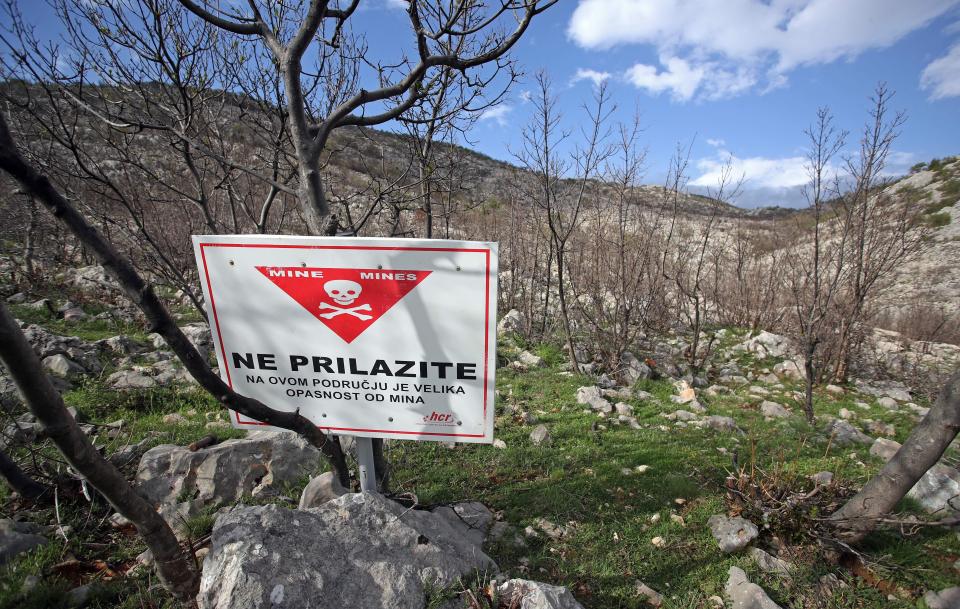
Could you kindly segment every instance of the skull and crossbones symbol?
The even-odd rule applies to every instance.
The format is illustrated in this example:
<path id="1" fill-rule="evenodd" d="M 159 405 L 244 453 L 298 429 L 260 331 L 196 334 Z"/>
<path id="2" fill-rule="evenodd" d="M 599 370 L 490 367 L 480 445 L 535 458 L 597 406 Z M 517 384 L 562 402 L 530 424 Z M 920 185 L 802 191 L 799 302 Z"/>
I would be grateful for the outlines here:
<path id="1" fill-rule="evenodd" d="M 343 314 L 351 315 L 363 321 L 369 320 L 373 317 L 362 313 L 358 311 L 372 311 L 369 303 L 350 307 L 359 297 L 363 287 L 359 283 L 349 280 L 330 280 L 325 283 L 323 288 L 327 295 L 335 304 L 324 302 L 320 302 L 319 309 L 333 309 L 329 312 L 320 314 L 323 319 L 331 319 Z"/>

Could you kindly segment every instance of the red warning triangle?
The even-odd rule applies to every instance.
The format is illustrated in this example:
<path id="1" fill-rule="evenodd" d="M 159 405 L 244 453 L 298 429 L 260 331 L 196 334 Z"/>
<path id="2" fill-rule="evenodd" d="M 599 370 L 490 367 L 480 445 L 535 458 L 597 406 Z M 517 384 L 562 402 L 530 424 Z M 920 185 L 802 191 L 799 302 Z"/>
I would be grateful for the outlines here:
<path id="1" fill-rule="evenodd" d="M 428 276 L 432 271 L 293 267 L 255 267 L 266 277 L 349 344 Z"/>

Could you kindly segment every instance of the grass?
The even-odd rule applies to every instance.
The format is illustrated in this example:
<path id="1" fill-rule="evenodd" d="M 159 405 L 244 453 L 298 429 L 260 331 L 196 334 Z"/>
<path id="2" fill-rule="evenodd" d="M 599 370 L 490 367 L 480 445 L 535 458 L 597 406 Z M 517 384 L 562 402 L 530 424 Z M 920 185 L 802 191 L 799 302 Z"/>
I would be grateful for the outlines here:
<path id="1" fill-rule="evenodd" d="M 93 308 L 83 307 L 89 317 L 85 319 L 76 321 L 66 321 L 58 317 L 45 308 L 36 308 L 26 305 L 11 305 L 10 310 L 16 318 L 27 323 L 40 325 L 49 331 L 60 335 L 75 336 L 87 341 L 94 341 L 111 337 L 122 334 L 141 342 L 147 342 L 147 334 L 140 325 L 127 323 L 114 319 L 93 319 L 94 316 L 105 311 Z"/>
<path id="2" fill-rule="evenodd" d="M 522 372 L 499 369 L 496 436 L 508 445 L 502 451 L 487 445 L 448 445 L 430 442 L 389 442 L 394 490 L 414 492 L 424 505 L 476 499 L 502 514 L 512 531 L 486 549 L 506 574 L 568 586 L 587 608 L 604 609 L 644 607 L 634 590 L 638 579 L 665 595 L 667 607 L 711 607 L 710 596 L 722 596 L 729 566 L 738 565 L 785 608 L 812 606 L 820 577 L 835 573 L 848 585 L 834 594 L 831 608 L 916 607 L 914 597 L 887 601 L 887 594 L 825 560 L 805 530 L 776 531 L 802 548 L 791 580 L 763 574 L 746 555 L 721 555 L 705 524 L 710 515 L 727 511 L 724 480 L 737 464 L 797 490 L 813 488 L 807 477 L 820 470 L 832 471 L 839 486 L 857 488 L 882 466 L 863 446 L 838 448 L 800 417 L 799 385 L 764 386 L 769 395 L 753 395 L 749 385 L 714 397 L 697 390 L 709 413 L 734 417 L 744 434 L 676 426 L 661 415 L 683 407 L 669 402 L 674 390 L 669 380 L 645 381 L 637 387 L 653 394 L 654 400 L 629 400 L 642 427 L 638 430 L 601 420 L 575 402 L 576 389 L 591 380 L 561 372 L 564 351 L 553 345 L 525 345 L 548 363 L 545 369 Z M 65 592 L 78 582 L 99 581 L 103 583 L 91 607 L 173 607 L 170 597 L 154 586 L 148 573 L 106 582 L 102 573 L 85 573 L 75 582 L 57 566 L 74 556 L 87 565 L 99 560 L 115 569 L 129 565 L 145 547 L 135 535 L 113 529 L 105 519 L 111 513 L 106 505 L 91 505 L 79 496 L 61 497 L 61 520 L 72 528 L 69 542 L 59 538 L 0 569 L 0 607 L 65 607 Z M 118 438 L 99 440 L 108 454 L 124 444 L 137 442 L 187 444 L 211 433 L 205 423 L 224 414 L 215 400 L 193 388 L 115 392 L 94 380 L 67 393 L 64 399 L 94 423 L 127 422 Z M 960 542 L 952 532 L 930 529 L 908 537 L 893 533 L 874 534 L 865 547 L 876 573 L 912 595 L 957 584 L 953 562 L 960 553 Z M 837 416 L 842 408 L 852 411 L 862 427 L 864 418 L 895 426 L 895 440 L 904 441 L 914 422 L 904 410 L 892 412 L 849 390 L 840 396 L 818 390 L 814 405 L 819 416 Z M 215 506 L 183 523 L 191 538 L 201 538 L 213 528 Z M 765 421 L 757 407 L 763 398 L 791 407 L 796 416 L 783 420 Z M 762 373 L 777 361 L 739 352 L 734 359 L 745 372 Z M 541 519 L 569 527 L 566 536 L 552 540 L 542 532 L 527 538 L 524 527 L 537 529 Z M 528 438 L 534 424 L 548 425 L 551 443 L 535 447 Z M 44 525 L 56 520 L 51 507 L 31 511 L 30 519 Z M 307 477 L 280 490 L 294 501 L 306 483 Z M 20 593 L 26 576 L 41 577 L 41 583 L 27 595 Z M 719 342 L 721 349 L 742 340 L 742 332 L 728 332 Z M 537 417 L 531 425 L 506 410 L 509 406 Z M 243 437 L 243 431 L 216 428 L 219 438 Z M 769 549 L 774 530 L 764 530 L 757 544 Z M 287 501 L 280 496 L 243 500 L 252 504 Z M 185 421 L 167 425 L 162 417 L 177 411 Z M 44 444 L 41 451 L 56 458 L 55 449 Z M 660 549 L 650 543 L 657 536 L 666 541 Z M 644 474 L 634 472 L 639 464 L 650 467 Z M 446 594 L 435 590 L 438 603 Z"/>

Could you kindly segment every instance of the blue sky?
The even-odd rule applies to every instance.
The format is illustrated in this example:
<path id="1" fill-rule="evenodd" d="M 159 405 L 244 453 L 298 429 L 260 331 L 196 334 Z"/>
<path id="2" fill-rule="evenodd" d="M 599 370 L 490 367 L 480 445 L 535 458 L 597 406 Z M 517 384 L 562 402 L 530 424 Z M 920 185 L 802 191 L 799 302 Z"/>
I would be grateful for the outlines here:
<path id="1" fill-rule="evenodd" d="M 850 152 L 866 117 L 870 93 L 880 80 L 897 92 L 892 106 L 906 111 L 909 118 L 896 145 L 889 172 L 905 172 L 914 162 L 960 153 L 960 0 L 562 0 L 538 18 L 513 52 L 527 75 L 545 69 L 554 83 L 566 128 L 576 130 L 596 79 L 605 79 L 619 109 L 613 118 L 627 121 L 639 107 L 644 128 L 642 144 L 648 148 L 646 182 L 661 183 L 670 157 L 677 144 L 691 145 L 690 183 L 694 188 L 713 185 L 719 167 L 729 158 L 746 179 L 739 205 L 800 205 L 799 185 L 803 180 L 804 129 L 813 119 L 818 106 L 830 106 L 840 126 L 851 131 Z M 495 158 L 512 161 L 511 151 L 519 148 L 519 127 L 529 119 L 531 108 L 523 96 L 530 87 L 530 80 L 516 84 L 501 106 L 488 112 L 469 135 L 475 148 Z M 403 0 L 363 0 L 354 25 L 376 55 L 388 58 L 410 47 L 411 36 Z M 55 38 L 59 28 L 43 4 L 32 0 L 18 3 L 25 16 L 44 37 Z"/>
<path id="2" fill-rule="evenodd" d="M 607 79 L 619 110 L 615 118 L 627 121 L 639 106 L 645 129 L 643 141 L 648 148 L 647 182 L 661 182 L 676 143 L 692 144 L 691 185 L 711 186 L 719 165 L 729 157 L 746 178 L 740 205 L 801 204 L 798 183 L 803 181 L 802 160 L 806 143 L 803 133 L 820 105 L 830 106 L 840 126 L 851 131 L 850 153 L 867 114 L 870 93 L 880 80 L 897 92 L 892 107 L 906 111 L 908 120 L 896 144 L 890 172 L 905 172 L 914 162 L 960 153 L 960 0 L 563 0 L 536 21 L 514 52 L 528 74 L 545 68 L 555 84 L 568 128 L 575 128 L 594 83 L 584 75 Z M 529 118 L 530 107 L 521 96 L 530 83 L 520 83 L 499 110 L 478 125 L 471 137 L 482 152 L 508 161 L 518 146 L 518 127 Z M 383 19 L 394 24 L 385 31 L 401 32 L 406 17 L 396 0 L 383 0 Z"/>

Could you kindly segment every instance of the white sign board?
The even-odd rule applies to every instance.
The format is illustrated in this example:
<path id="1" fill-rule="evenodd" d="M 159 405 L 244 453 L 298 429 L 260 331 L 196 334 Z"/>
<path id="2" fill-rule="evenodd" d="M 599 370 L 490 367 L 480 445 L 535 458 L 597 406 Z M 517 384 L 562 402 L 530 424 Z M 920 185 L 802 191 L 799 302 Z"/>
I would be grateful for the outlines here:
<path id="1" fill-rule="evenodd" d="M 495 243 L 436 240 L 223 235 L 192 237 L 221 376 L 230 387 L 277 410 L 300 412 L 322 429 L 338 435 L 484 443 L 492 442 L 496 357 L 497 247 Z M 231 411 L 233 426 L 240 428 L 262 428 L 263 424 Z"/>

